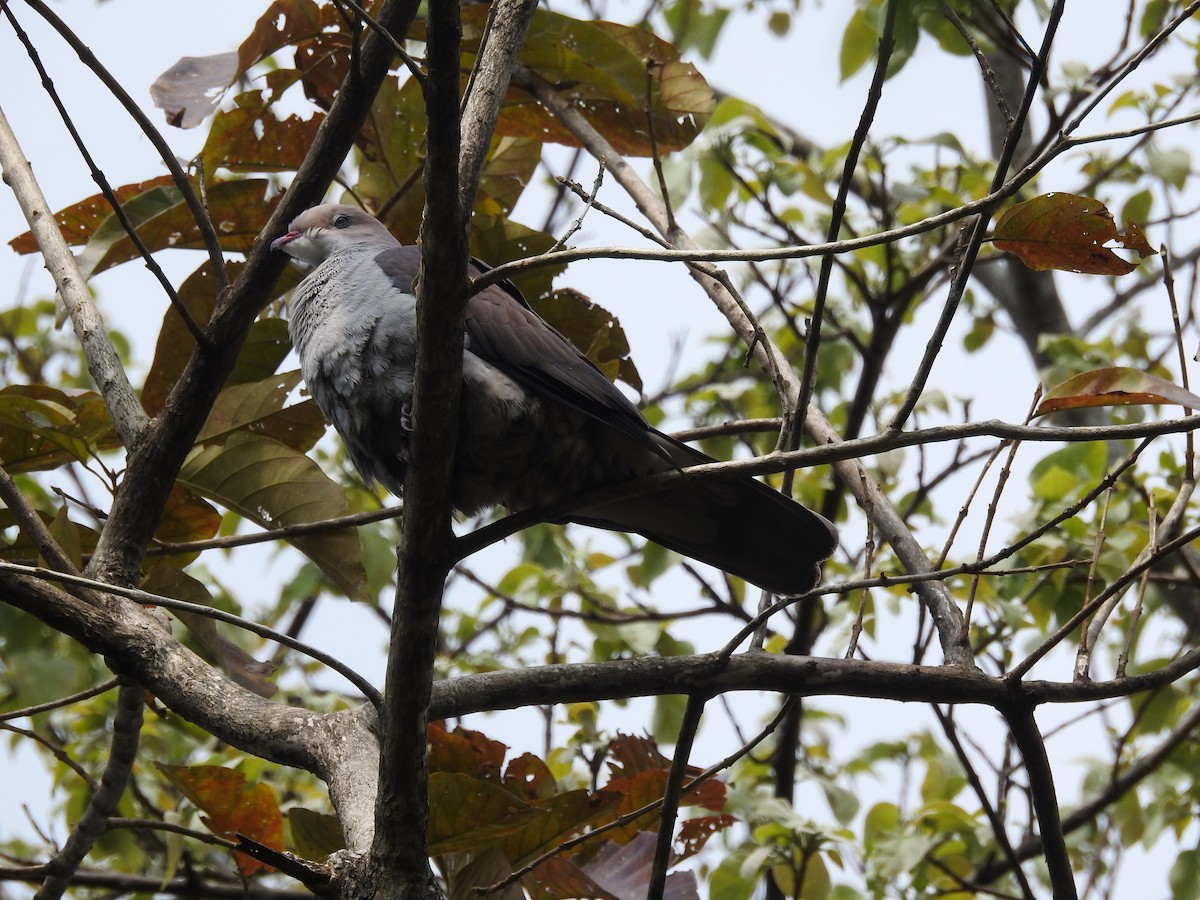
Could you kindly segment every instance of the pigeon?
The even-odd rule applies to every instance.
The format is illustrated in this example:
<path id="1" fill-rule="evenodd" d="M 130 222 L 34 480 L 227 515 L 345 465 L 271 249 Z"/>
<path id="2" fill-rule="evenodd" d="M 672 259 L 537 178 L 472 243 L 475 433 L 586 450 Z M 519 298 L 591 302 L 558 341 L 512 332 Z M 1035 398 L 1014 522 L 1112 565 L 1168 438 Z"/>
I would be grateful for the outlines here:
<path id="1" fill-rule="evenodd" d="M 627 396 L 559 332 L 537 315 L 514 286 L 504 281 L 473 293 L 466 307 L 460 419 L 451 490 L 453 506 L 467 516 L 487 508 L 569 510 L 560 520 L 621 532 L 631 532 L 780 595 L 804 594 L 820 580 L 820 565 L 836 548 L 837 532 L 827 520 L 753 478 L 679 479 L 646 493 L 615 500 L 594 500 L 599 489 L 714 461 L 709 456 L 652 428 Z M 400 244 L 380 221 L 357 207 L 327 203 L 304 211 L 271 246 L 312 267 L 294 290 L 289 301 L 289 330 L 309 393 L 342 438 L 350 458 L 368 484 L 379 483 L 396 496 L 402 494 L 408 466 L 421 464 L 411 453 L 411 436 L 421 423 L 413 417 L 412 401 L 417 344 L 415 284 L 420 266 L 420 248 Z M 594 499 L 575 509 L 573 499 L 590 494 Z M 472 262 L 472 276 L 487 270 L 482 263 Z"/>

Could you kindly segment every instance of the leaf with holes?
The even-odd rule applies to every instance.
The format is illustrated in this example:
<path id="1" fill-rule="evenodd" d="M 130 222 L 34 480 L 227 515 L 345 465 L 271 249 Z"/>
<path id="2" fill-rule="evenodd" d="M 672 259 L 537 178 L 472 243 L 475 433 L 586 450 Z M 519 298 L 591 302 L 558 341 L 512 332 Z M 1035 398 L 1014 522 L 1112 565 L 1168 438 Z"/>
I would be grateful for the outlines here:
<path id="1" fill-rule="evenodd" d="M 1048 193 L 1012 207 L 1001 216 L 995 227 L 993 242 L 997 249 L 1012 253 L 1033 270 L 1058 270 L 1089 274 L 1124 275 L 1136 270 L 1136 265 L 1118 256 L 1106 245 L 1113 243 L 1136 253 L 1141 258 L 1154 254 L 1141 230 L 1133 223 L 1126 232 L 1118 232 L 1111 214 L 1101 201 L 1066 193 Z"/>

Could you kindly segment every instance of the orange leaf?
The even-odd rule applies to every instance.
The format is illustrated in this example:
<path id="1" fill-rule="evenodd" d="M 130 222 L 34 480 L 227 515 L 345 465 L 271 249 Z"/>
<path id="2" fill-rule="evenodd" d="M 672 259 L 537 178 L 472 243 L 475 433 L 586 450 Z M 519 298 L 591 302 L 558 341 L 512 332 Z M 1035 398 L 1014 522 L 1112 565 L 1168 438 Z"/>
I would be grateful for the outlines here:
<path id="1" fill-rule="evenodd" d="M 1119 233 L 1107 208 L 1098 200 L 1065 193 L 1049 193 L 1016 205 L 1005 212 L 996 223 L 993 242 L 998 249 L 1013 253 L 1029 268 L 1040 271 L 1050 269 L 1090 274 L 1124 275 L 1136 270 L 1136 264 L 1124 260 L 1105 245 L 1113 241 L 1143 258 L 1154 253 L 1140 229 L 1132 223 L 1126 233 Z"/>
<path id="2" fill-rule="evenodd" d="M 1200 396 L 1172 383 L 1131 367 L 1109 367 L 1076 375 L 1049 390 L 1037 408 L 1036 415 L 1043 415 L 1060 410 L 1100 406 L 1177 404 L 1193 410 L 1200 409 Z"/>
<path id="3" fill-rule="evenodd" d="M 181 767 L 156 763 L 158 770 L 205 814 L 204 823 L 214 834 L 234 840 L 238 833 L 274 850 L 284 851 L 283 820 L 276 791 L 263 781 L 248 785 L 243 774 L 235 769 L 218 766 Z M 271 871 L 271 867 L 239 852 L 234 854 L 241 874 L 248 877 L 263 871 Z"/>

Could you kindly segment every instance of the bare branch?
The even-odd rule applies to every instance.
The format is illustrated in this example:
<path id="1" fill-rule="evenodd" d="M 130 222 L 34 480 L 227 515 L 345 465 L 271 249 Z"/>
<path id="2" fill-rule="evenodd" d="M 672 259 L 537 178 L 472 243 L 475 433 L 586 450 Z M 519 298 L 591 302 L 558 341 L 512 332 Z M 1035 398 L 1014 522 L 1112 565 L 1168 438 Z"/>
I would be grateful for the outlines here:
<path id="1" fill-rule="evenodd" d="M 5 183 L 11 187 L 43 255 L 85 354 L 89 371 L 104 399 L 119 437 L 127 449 L 133 449 L 140 441 L 148 420 L 108 335 L 103 319 L 90 294 L 44 196 L 2 110 L 0 110 L 0 165 Z"/>

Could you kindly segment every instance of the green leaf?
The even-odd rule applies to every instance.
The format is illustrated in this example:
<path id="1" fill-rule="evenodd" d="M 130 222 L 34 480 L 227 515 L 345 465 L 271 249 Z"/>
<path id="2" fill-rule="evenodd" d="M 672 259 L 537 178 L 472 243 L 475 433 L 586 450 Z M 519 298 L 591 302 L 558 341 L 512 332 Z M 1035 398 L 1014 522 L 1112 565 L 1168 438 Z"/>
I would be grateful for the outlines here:
<path id="1" fill-rule="evenodd" d="M 648 31 L 611 22 L 579 20 L 541 9 L 537 11 L 520 55 L 521 62 L 556 89 L 561 97 L 598 129 L 622 156 L 647 156 L 688 147 L 706 123 L 714 105 L 712 90 L 696 68 L 680 60 L 679 50 Z M 524 137 L 543 142 L 579 146 L 578 139 L 524 89 L 510 88 L 496 125 L 496 134 Z M 467 7 L 463 14 L 465 44 L 472 47 L 478 40 L 488 11 L 485 7 Z"/>
<path id="2" fill-rule="evenodd" d="M 860 7 L 855 10 L 843 34 L 839 62 L 840 79 L 844 82 L 863 68 L 876 52 L 879 36 L 875 28 L 870 21 L 865 10 Z"/>
<path id="3" fill-rule="evenodd" d="M 432 856 L 468 851 L 525 828 L 544 815 L 544 811 L 531 806 L 501 787 L 461 773 L 432 772 L 429 779 L 430 820 L 428 838 L 428 852 Z"/>
<path id="4" fill-rule="evenodd" d="M 290 845 L 292 850 L 305 859 L 322 862 L 331 854 L 347 847 L 338 816 L 321 813 L 302 807 L 293 807 L 287 811 L 286 817 L 291 837 Z"/>
<path id="5" fill-rule="evenodd" d="M 0 463 L 11 473 L 25 472 L 55 468 L 71 461 L 87 462 L 97 450 L 120 446 L 101 396 L 92 392 L 68 393 L 42 385 L 11 385 L 0 390 Z"/>
<path id="6" fill-rule="evenodd" d="M 1194 850 L 1185 850 L 1178 855 L 1171 867 L 1168 878 L 1173 900 L 1196 900 L 1197 894 L 1197 886 L 1200 882 L 1200 851 Z"/>
<path id="7" fill-rule="evenodd" d="M 326 521 L 352 512 L 342 490 L 312 460 L 295 450 L 268 438 L 237 431 L 222 443 L 196 447 L 181 468 L 179 483 L 266 528 Z M 361 560 L 361 546 L 355 531 L 346 529 L 286 539 L 306 555 L 351 599 L 365 600 L 366 575 Z"/>
<path id="8" fill-rule="evenodd" d="M 207 443 L 242 430 L 269 438 L 301 452 L 309 450 L 326 431 L 324 417 L 311 399 L 292 406 L 284 406 L 290 394 L 300 383 L 302 373 L 294 371 L 255 382 L 228 386 L 219 394 L 196 443 Z"/>

